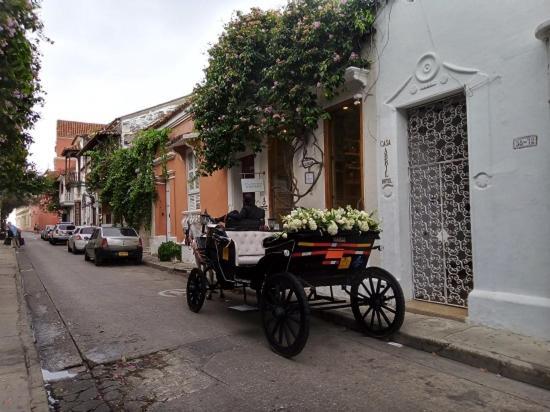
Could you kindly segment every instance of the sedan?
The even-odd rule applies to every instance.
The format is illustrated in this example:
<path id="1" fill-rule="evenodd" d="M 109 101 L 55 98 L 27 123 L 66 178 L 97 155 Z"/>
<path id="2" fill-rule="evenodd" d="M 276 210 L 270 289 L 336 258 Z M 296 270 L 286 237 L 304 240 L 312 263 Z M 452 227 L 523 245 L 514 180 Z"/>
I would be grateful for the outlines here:
<path id="1" fill-rule="evenodd" d="M 75 230 L 68 240 L 67 245 L 67 249 L 69 253 L 79 253 L 84 252 L 85 247 L 93 232 L 96 227 L 90 226 L 77 226 Z"/>
<path id="2" fill-rule="evenodd" d="M 44 229 L 41 232 L 41 239 L 48 242 L 50 233 L 52 231 L 55 226 L 56 225 L 46 225 Z"/>
<path id="3" fill-rule="evenodd" d="M 132 259 L 137 265 L 142 262 L 143 249 L 142 240 L 134 229 L 129 227 L 103 226 L 95 229 L 85 247 L 84 256 L 86 261 L 93 260 L 97 267 L 109 259 Z"/>
<path id="4" fill-rule="evenodd" d="M 75 228 L 74 224 L 65 222 L 67 223 L 60 223 L 56 225 L 50 234 L 49 239 L 50 244 L 66 243 L 70 235 L 72 235 Z"/>

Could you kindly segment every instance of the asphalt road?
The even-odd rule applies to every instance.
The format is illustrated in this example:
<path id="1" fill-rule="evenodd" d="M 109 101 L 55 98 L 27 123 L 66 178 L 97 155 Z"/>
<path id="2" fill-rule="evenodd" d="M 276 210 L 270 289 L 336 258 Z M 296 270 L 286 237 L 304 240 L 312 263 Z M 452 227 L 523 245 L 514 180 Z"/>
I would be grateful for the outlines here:
<path id="1" fill-rule="evenodd" d="M 185 287 L 185 277 L 145 267 L 119 263 L 97 268 L 81 256 L 68 254 L 65 246 L 52 246 L 33 235 L 26 235 L 27 244 L 18 254 L 43 368 L 50 372 L 67 370 L 71 378 L 48 383 L 53 408 L 59 410 L 135 410 L 168 411 L 206 410 L 219 411 L 274 411 L 401 410 L 405 411 L 478 410 L 545 410 L 550 403 L 550 392 L 426 353 L 365 337 L 355 332 L 313 318 L 308 344 L 300 355 L 290 361 L 269 351 L 257 312 L 237 312 L 228 308 L 242 302 L 234 293 L 222 301 L 217 297 L 207 302 L 199 315 L 189 311 L 181 292 Z"/>

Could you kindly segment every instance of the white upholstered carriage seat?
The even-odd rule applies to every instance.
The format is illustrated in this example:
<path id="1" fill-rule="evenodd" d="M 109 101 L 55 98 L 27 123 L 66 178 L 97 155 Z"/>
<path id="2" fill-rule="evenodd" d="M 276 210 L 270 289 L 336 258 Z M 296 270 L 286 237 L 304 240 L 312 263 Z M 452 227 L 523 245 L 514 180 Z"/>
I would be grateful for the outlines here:
<path id="1" fill-rule="evenodd" d="M 265 249 L 263 246 L 263 240 L 273 234 L 265 231 L 226 231 L 228 237 L 229 237 L 233 240 L 235 247 L 236 265 L 239 266 L 255 265 L 265 254 Z"/>

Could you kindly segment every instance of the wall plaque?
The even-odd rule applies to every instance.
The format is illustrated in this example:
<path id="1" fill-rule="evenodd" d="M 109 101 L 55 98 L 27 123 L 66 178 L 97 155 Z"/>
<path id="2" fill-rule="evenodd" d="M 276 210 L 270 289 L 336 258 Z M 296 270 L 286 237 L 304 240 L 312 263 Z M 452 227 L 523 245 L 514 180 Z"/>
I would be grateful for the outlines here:
<path id="1" fill-rule="evenodd" d="M 527 136 L 517 137 L 513 139 L 513 149 L 515 150 L 520 149 L 537 146 L 538 142 L 538 136 L 536 135 L 529 135 Z"/>
<path id="2" fill-rule="evenodd" d="M 241 183 L 242 191 L 243 193 L 252 192 L 262 192 L 265 190 L 264 187 L 264 182 L 262 178 L 247 178 L 245 179 L 241 179 Z"/>

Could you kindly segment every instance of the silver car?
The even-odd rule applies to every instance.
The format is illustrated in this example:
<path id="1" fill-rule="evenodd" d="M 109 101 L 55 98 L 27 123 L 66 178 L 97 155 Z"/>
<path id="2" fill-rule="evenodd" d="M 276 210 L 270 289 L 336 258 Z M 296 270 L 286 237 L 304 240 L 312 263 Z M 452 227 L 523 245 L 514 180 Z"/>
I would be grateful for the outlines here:
<path id="1" fill-rule="evenodd" d="M 84 251 L 85 247 L 93 232 L 96 227 L 90 226 L 77 226 L 75 230 L 68 240 L 67 245 L 67 249 L 69 253 L 80 253 Z"/>
<path id="2" fill-rule="evenodd" d="M 129 259 L 138 264 L 142 263 L 143 248 L 141 239 L 135 230 L 129 227 L 103 226 L 94 230 L 85 248 L 84 257 L 86 261 L 93 260 L 97 267 L 107 260 L 122 259 Z"/>
<path id="3" fill-rule="evenodd" d="M 67 222 L 63 222 L 65 223 L 60 223 L 55 225 L 54 229 L 50 233 L 49 240 L 50 244 L 65 243 L 68 241 L 69 237 L 73 232 L 75 228 L 74 224 Z"/>

